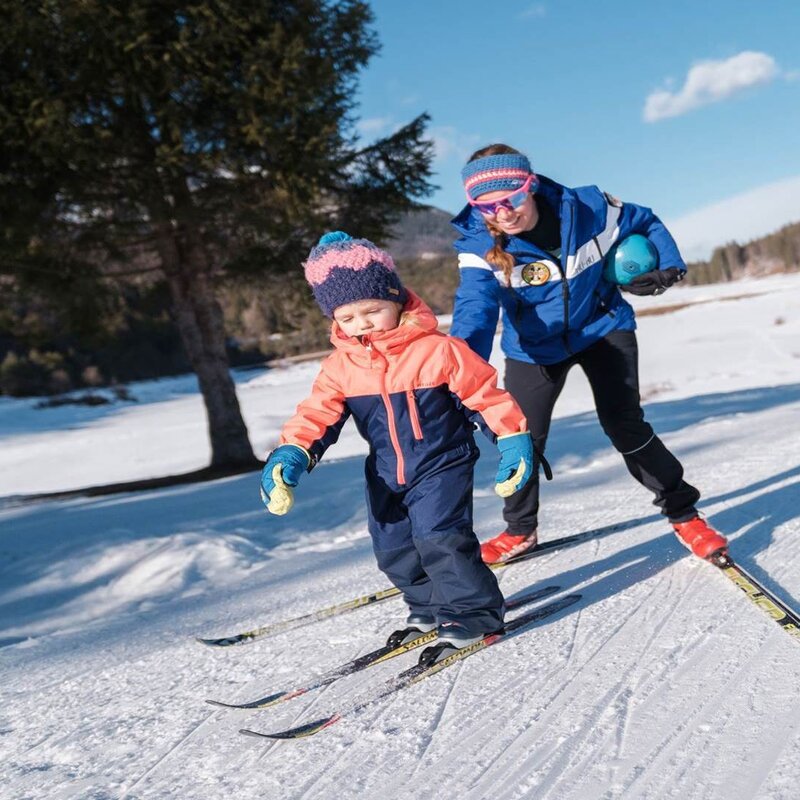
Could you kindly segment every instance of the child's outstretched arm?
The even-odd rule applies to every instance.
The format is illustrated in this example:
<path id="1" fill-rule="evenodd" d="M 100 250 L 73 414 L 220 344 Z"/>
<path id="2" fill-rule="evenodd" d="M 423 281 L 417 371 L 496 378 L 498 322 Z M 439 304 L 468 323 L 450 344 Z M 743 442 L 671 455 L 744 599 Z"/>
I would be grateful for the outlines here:
<path id="1" fill-rule="evenodd" d="M 280 445 L 269 454 L 261 475 L 261 497 L 270 512 L 280 515 L 287 513 L 292 507 L 294 500 L 292 489 L 296 487 L 303 472 L 311 471 L 330 445 L 338 439 L 342 427 L 350 413 L 342 392 L 330 375 L 328 359 L 323 364 L 312 388 L 312 392 L 298 407 L 295 414 L 283 427 L 280 438 Z"/>
<path id="2" fill-rule="evenodd" d="M 502 497 L 507 497 L 520 489 L 528 482 L 536 465 L 533 444 L 524 414 L 509 393 L 497 387 L 497 374 L 494 368 L 469 348 L 463 340 L 450 338 L 451 363 L 449 373 L 449 385 L 452 392 L 458 397 L 469 419 L 479 425 L 486 436 L 496 443 L 501 453 L 496 479 L 495 491 Z"/>

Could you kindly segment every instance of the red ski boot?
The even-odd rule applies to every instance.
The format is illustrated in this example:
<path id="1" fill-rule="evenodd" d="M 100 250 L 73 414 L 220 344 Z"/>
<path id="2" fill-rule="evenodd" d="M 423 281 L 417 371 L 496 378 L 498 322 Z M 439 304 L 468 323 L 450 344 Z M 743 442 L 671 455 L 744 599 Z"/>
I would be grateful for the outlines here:
<path id="1" fill-rule="evenodd" d="M 699 516 L 684 522 L 672 523 L 674 529 L 679 540 L 697 556 L 703 559 L 708 559 L 727 550 L 727 539 L 706 524 L 704 519 Z"/>
<path id="2" fill-rule="evenodd" d="M 537 546 L 537 533 L 535 529 L 531 534 L 514 535 L 505 531 L 497 536 L 481 545 L 481 553 L 483 561 L 488 564 L 503 563 L 514 557 L 532 550 Z"/>

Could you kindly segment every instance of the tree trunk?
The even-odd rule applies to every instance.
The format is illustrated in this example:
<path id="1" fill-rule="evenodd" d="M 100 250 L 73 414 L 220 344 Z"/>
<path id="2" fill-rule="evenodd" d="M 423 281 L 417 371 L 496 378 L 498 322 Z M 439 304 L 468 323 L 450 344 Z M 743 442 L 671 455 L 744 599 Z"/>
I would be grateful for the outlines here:
<path id="1" fill-rule="evenodd" d="M 212 453 L 210 466 L 214 469 L 226 469 L 259 464 L 254 456 L 231 377 L 225 346 L 225 335 L 222 310 L 215 297 L 209 274 L 208 261 L 202 242 L 190 234 L 182 236 L 168 224 L 162 224 L 157 235 L 157 244 L 170 291 L 178 330 L 191 365 L 198 378 L 207 413 L 209 435 Z"/>

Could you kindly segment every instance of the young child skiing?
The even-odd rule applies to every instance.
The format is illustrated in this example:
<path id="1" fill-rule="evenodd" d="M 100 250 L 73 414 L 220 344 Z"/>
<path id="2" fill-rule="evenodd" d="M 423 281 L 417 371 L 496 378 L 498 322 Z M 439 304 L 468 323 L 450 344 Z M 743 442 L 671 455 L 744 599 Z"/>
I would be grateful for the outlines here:
<path id="1" fill-rule="evenodd" d="M 324 235 L 305 262 L 305 276 L 323 313 L 332 318 L 331 340 L 335 349 L 323 362 L 310 394 L 282 429 L 279 446 L 269 454 L 261 478 L 262 499 L 272 513 L 285 514 L 294 502 L 292 492 L 303 472 L 310 472 L 339 434 L 351 414 L 361 435 L 371 445 L 365 464 L 368 525 L 378 566 L 403 595 L 409 609 L 405 642 L 437 627 L 441 653 L 466 646 L 503 627 L 504 601 L 492 571 L 483 563 L 472 523 L 473 470 L 479 454 L 473 436 L 474 423 L 498 446 L 501 455 L 495 491 L 504 497 L 524 487 L 536 466 L 524 415 L 510 395 L 496 386 L 496 371 L 462 341 L 438 332 L 435 315 L 420 298 L 401 284 L 390 255 L 365 239 L 354 239 L 341 231 Z"/>

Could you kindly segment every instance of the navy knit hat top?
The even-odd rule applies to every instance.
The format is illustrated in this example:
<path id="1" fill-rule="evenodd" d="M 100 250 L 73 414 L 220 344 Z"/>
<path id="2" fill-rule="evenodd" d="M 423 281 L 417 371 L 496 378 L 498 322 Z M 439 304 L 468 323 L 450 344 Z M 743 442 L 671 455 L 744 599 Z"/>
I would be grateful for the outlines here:
<path id="1" fill-rule="evenodd" d="M 396 272 L 391 256 L 366 239 L 354 239 L 344 232 L 336 231 L 324 234 L 311 252 L 304 265 L 306 278 L 311 286 L 315 298 L 325 316 L 332 317 L 334 310 L 340 306 L 360 300 L 376 299 L 397 302 L 404 305 L 408 296 Z"/>
<path id="2" fill-rule="evenodd" d="M 532 173 L 532 168 L 529 160 L 525 155 L 517 153 L 503 153 L 481 157 L 469 162 L 463 167 L 461 174 L 465 189 L 469 198 L 475 200 L 481 195 L 488 192 L 502 190 L 511 192 L 523 186 Z"/>

